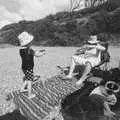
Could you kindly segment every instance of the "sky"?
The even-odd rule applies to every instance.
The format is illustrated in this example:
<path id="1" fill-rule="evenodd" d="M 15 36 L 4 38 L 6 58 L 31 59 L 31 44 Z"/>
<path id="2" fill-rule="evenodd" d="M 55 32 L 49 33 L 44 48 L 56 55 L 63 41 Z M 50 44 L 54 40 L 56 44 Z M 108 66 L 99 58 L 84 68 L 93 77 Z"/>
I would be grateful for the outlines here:
<path id="1" fill-rule="evenodd" d="M 70 0 L 0 0 L 0 28 L 5 25 L 8 24 L 17 22 L 21 20 L 36 20 L 44 17 L 50 14 L 55 14 L 57 12 L 69 9 L 70 5 Z"/>

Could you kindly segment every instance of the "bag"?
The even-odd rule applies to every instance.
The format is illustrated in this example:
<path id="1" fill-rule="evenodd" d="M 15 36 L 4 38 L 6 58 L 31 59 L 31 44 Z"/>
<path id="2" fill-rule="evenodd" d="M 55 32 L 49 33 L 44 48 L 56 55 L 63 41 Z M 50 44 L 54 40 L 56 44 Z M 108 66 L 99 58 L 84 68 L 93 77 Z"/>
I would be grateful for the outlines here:
<path id="1" fill-rule="evenodd" d="M 110 61 L 110 55 L 108 51 L 102 51 L 101 54 L 101 61 L 108 62 Z"/>

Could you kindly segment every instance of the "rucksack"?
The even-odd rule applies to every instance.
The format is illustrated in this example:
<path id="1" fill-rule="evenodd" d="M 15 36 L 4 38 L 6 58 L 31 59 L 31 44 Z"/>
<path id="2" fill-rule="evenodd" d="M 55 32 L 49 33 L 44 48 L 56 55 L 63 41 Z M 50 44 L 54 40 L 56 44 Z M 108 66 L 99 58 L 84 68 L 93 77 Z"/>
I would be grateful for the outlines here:
<path id="1" fill-rule="evenodd" d="M 102 51 L 101 54 L 101 61 L 108 62 L 110 61 L 110 55 L 108 51 Z"/>

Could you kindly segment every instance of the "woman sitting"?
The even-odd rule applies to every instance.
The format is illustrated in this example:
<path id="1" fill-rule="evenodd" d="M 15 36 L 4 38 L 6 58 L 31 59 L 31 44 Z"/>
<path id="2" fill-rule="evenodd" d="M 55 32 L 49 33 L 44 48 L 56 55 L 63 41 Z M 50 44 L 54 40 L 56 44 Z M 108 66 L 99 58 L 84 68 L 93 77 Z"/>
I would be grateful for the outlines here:
<path id="1" fill-rule="evenodd" d="M 71 64 L 69 74 L 65 77 L 68 79 L 72 78 L 72 76 L 74 69 L 77 64 L 80 65 L 84 65 L 85 67 L 85 69 L 82 75 L 82 76 L 79 81 L 78 80 L 76 84 L 79 85 L 83 83 L 83 82 L 87 77 L 88 73 L 90 73 L 91 69 L 96 66 L 98 66 L 101 62 L 101 52 L 105 50 L 106 48 L 99 43 L 101 42 L 97 40 L 97 36 L 91 36 L 89 41 L 88 42 L 89 44 L 88 45 L 84 45 L 83 48 L 84 48 L 84 52 L 81 53 L 83 54 L 79 53 L 81 54 L 76 54 L 72 56 L 72 62 Z"/>

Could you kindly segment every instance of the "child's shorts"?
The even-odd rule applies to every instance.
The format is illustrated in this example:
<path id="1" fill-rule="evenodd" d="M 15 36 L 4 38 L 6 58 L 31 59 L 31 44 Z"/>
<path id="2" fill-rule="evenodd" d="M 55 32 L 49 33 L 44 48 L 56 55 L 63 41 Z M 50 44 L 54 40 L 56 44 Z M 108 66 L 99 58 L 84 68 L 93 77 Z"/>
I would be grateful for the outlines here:
<path id="1" fill-rule="evenodd" d="M 33 81 L 33 69 L 25 69 L 27 70 L 23 69 L 23 73 L 25 74 L 24 80 L 27 81 L 25 80 L 29 81 Z"/>

